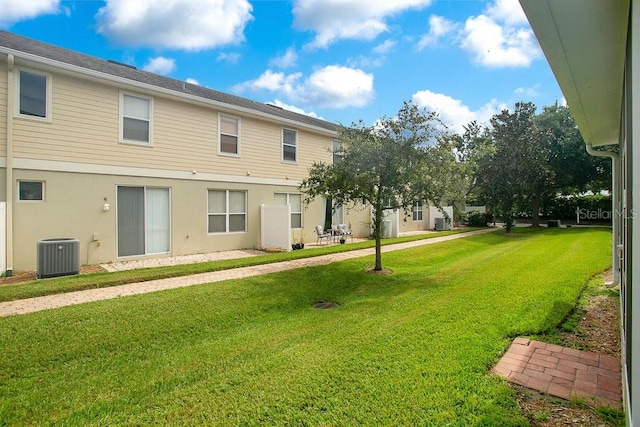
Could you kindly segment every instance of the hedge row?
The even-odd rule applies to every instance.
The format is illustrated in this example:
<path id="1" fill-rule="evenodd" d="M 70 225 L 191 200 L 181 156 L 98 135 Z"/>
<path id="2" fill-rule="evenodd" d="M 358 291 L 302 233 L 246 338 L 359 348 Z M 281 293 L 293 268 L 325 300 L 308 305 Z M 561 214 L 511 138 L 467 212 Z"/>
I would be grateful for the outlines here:
<path id="1" fill-rule="evenodd" d="M 606 221 L 611 219 L 611 196 L 597 195 L 589 195 L 587 196 L 574 196 L 567 198 L 558 198 L 547 207 L 546 212 L 548 218 L 561 219 L 570 219 L 575 220 L 579 215 L 581 221 Z"/>

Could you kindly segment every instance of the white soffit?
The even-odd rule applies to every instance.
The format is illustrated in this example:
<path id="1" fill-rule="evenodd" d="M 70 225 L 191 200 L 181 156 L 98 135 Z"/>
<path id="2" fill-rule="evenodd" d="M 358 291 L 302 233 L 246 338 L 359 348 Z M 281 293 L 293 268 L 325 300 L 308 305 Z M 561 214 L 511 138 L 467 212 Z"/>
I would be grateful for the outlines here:
<path id="1" fill-rule="evenodd" d="M 595 146 L 619 143 L 620 135 L 626 50 L 627 30 L 629 15 L 629 0 L 519 0 L 566 99 L 572 114 L 586 142 Z"/>

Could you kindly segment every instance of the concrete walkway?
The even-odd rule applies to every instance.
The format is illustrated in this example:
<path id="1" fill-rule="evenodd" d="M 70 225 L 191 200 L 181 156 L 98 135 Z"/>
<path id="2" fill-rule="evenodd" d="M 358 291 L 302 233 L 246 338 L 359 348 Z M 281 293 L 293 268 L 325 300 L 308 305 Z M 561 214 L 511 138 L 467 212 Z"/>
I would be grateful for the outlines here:
<path id="1" fill-rule="evenodd" d="M 368 248 L 359 250 L 282 262 L 218 271 L 198 274 L 143 282 L 124 285 L 58 294 L 0 303 L 0 317 L 23 314 L 90 302 L 117 298 L 127 296 L 195 285 L 249 277 L 311 266 L 324 265 L 349 259 L 367 256 L 375 254 L 375 248 Z M 420 246 L 464 238 L 470 236 L 496 231 L 495 227 L 470 232 L 383 246 L 381 249 L 383 253 Z"/>
<path id="2" fill-rule="evenodd" d="M 102 268 L 109 272 L 125 271 L 143 268 L 169 266 L 215 261 L 244 258 L 265 254 L 261 251 L 248 249 L 246 250 L 235 250 L 219 252 L 200 254 L 187 255 L 159 258 L 125 261 L 105 264 L 101 264 Z"/>
<path id="3" fill-rule="evenodd" d="M 567 400 L 574 398 L 582 398 L 589 406 L 607 406 L 618 410 L 622 409 L 621 378 L 621 363 L 619 358 L 570 348 L 519 337 L 515 339 L 505 354 L 494 368 L 493 372 L 505 378 L 510 382 Z"/>

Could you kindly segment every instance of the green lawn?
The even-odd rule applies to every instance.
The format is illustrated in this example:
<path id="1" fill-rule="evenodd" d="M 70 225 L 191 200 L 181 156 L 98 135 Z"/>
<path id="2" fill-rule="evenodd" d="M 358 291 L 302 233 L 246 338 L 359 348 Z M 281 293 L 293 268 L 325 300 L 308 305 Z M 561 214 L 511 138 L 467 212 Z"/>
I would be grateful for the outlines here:
<path id="1" fill-rule="evenodd" d="M 394 272 L 390 275 L 372 275 L 363 271 L 374 262 L 372 257 L 241 280 L 197 286 L 0 319 L 0 425 L 402 425 L 526 425 L 507 383 L 488 372 L 514 336 L 544 331 L 557 325 L 569 312 L 589 278 L 610 265 L 610 230 L 575 229 L 517 230 L 523 236 L 509 237 L 495 233 L 384 254 L 383 265 Z M 314 310 L 310 305 L 327 299 L 342 304 L 333 310 Z"/>
<path id="2" fill-rule="evenodd" d="M 173 266 L 147 268 L 120 272 L 104 272 L 91 274 L 60 277 L 23 283 L 0 286 L 0 302 L 75 291 L 114 286 L 166 278 L 197 274 L 207 272 L 265 264 L 323 255 L 375 247 L 375 242 L 371 240 L 350 244 L 310 248 L 300 251 L 276 253 L 267 253 L 254 257 L 207 262 Z M 427 239 L 477 230 L 478 228 L 469 227 L 461 229 L 389 239 L 383 239 L 382 245 L 392 244 Z"/>

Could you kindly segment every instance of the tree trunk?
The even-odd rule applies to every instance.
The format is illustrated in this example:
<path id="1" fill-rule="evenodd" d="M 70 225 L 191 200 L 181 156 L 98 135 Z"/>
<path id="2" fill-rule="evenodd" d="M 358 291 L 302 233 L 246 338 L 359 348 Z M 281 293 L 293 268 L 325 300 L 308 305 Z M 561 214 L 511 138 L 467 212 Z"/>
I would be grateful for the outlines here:
<path id="1" fill-rule="evenodd" d="M 541 199 L 539 195 L 534 195 L 532 199 L 532 227 L 539 227 L 540 225 L 539 212 L 540 214 Z"/>
<path id="2" fill-rule="evenodd" d="M 378 208 L 375 212 L 375 230 L 374 234 L 376 244 L 375 259 L 375 264 L 374 271 L 382 271 L 381 254 L 381 245 L 382 223 L 382 209 Z"/>
<path id="3" fill-rule="evenodd" d="M 510 233 L 511 231 L 512 226 L 513 222 L 513 201 L 511 201 L 511 202 L 507 204 L 508 208 L 504 210 L 503 219 L 504 217 L 505 223 L 506 233 Z"/>

